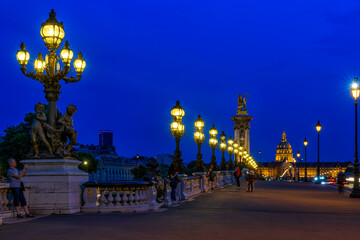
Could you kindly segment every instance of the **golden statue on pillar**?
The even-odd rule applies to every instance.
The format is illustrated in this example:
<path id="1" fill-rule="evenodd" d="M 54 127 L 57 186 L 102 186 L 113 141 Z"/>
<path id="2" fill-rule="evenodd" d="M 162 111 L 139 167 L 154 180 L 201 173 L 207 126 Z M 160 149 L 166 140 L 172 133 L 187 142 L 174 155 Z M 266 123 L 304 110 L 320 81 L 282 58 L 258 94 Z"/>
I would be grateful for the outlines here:
<path id="1" fill-rule="evenodd" d="M 238 105 L 237 114 L 246 114 L 247 112 L 247 107 L 246 107 L 248 99 L 249 99 L 248 95 L 248 91 L 243 97 L 241 94 L 238 94 Z"/>

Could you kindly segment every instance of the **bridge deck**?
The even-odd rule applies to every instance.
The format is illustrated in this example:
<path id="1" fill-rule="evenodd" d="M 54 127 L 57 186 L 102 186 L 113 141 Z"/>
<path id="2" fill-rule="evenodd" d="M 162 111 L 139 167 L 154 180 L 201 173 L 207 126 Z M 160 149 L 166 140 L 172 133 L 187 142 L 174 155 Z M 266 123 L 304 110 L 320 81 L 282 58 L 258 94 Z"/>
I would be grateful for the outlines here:
<path id="1" fill-rule="evenodd" d="M 217 190 L 212 193 L 202 195 L 173 208 L 162 209 L 158 212 L 126 214 L 86 214 L 51 216 L 19 224 L 1 226 L 0 239 L 34 239 L 41 240 L 70 239 L 83 240 L 117 239 L 121 240 L 148 239 L 165 239 L 169 240 L 180 239 L 286 239 L 300 240 L 319 239 L 360 239 L 359 229 L 360 223 L 360 199 L 350 199 L 348 193 L 341 195 L 337 193 L 335 189 L 328 186 L 316 186 L 311 183 L 256 182 L 254 193 L 246 193 L 244 188 L 238 189 L 231 187 Z"/>

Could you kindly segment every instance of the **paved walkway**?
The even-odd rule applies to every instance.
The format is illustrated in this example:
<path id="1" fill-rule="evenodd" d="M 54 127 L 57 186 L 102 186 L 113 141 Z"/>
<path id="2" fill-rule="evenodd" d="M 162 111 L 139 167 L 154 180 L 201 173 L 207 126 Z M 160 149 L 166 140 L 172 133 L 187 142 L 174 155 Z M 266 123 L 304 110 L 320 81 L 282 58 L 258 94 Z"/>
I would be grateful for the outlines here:
<path id="1" fill-rule="evenodd" d="M 255 192 L 247 194 L 243 188 L 239 190 L 234 187 L 229 187 L 217 190 L 212 193 L 202 195 L 173 208 L 162 209 L 158 212 L 126 214 L 86 214 L 50 216 L 19 224 L 1 226 L 0 239 L 23 240 L 29 239 L 44 240 L 68 239 L 85 240 L 117 239 L 122 240 L 147 239 L 151 240 L 200 239 L 205 240 L 218 239 L 244 239 L 248 240 L 255 239 L 274 239 L 278 240 L 285 239 L 300 240 L 323 239 L 360 239 L 360 199 L 350 199 L 347 193 L 339 195 L 334 188 L 306 183 L 256 182 Z"/>

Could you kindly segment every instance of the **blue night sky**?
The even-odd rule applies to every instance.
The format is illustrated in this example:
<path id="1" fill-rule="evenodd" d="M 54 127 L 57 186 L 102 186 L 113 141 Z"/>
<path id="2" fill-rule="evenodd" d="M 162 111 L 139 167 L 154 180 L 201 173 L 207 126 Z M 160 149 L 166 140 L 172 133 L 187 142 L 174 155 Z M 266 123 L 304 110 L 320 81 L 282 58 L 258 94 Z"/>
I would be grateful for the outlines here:
<path id="1" fill-rule="evenodd" d="M 263 161 L 274 161 L 276 147 L 285 128 L 294 152 L 303 151 L 303 138 L 308 138 L 308 161 L 315 161 L 317 154 L 317 140 L 315 125 L 319 119 L 323 127 L 321 134 L 321 161 L 352 161 L 354 149 L 354 105 L 349 93 L 349 87 L 353 77 L 358 76 L 360 68 L 360 3 L 354 0 L 248 1 L 231 0 L 225 1 L 151 0 L 132 1 L 9 1 L 2 3 L 0 18 L 1 29 L 0 48 L 0 65 L 2 70 L 0 90 L 1 113 L 0 130 L 22 121 L 25 113 L 32 111 L 36 102 L 46 102 L 41 84 L 22 75 L 15 54 L 23 40 L 30 55 L 29 69 L 33 70 L 33 61 L 40 50 L 44 55 L 47 51 L 39 33 L 41 23 L 47 19 L 51 8 L 55 9 L 58 20 L 64 22 L 66 37 L 74 54 L 82 52 L 87 64 L 82 80 L 78 83 L 63 85 L 58 107 L 62 113 L 68 104 L 74 104 L 79 108 L 74 118 L 79 143 L 98 144 L 98 129 L 110 129 L 114 131 L 114 141 L 119 155 L 126 156 L 142 155 L 153 156 L 159 153 L 173 153 L 176 144 L 168 129 L 171 121 L 170 110 L 178 99 L 186 112 L 184 122 L 187 132 L 180 142 L 185 163 L 195 159 L 197 147 L 193 140 L 194 122 L 200 113 L 205 122 L 206 142 L 203 146 L 204 162 L 210 162 L 211 150 L 208 145 L 208 131 L 213 123 L 220 132 L 233 136 L 233 123 L 230 117 L 236 114 L 238 93 L 251 92 L 248 107 L 249 113 L 254 117 L 251 123 L 251 153 L 257 160 L 259 149 L 263 151 Z M 216 157 L 220 162 L 220 150 Z"/>

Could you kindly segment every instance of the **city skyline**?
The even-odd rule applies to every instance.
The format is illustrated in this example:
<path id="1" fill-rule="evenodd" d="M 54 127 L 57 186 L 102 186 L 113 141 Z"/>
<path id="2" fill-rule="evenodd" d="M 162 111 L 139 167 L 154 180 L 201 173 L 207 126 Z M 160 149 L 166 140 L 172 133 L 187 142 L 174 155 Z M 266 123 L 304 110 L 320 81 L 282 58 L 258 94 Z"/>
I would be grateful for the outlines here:
<path id="1" fill-rule="evenodd" d="M 210 162 L 211 150 L 208 144 L 210 128 L 214 123 L 220 134 L 223 130 L 228 137 L 234 135 L 232 118 L 236 113 L 236 97 L 238 93 L 250 92 L 248 111 L 254 118 L 251 123 L 251 154 L 259 162 L 258 151 L 262 151 L 262 161 L 274 161 L 277 144 L 281 141 L 281 133 L 285 128 L 294 152 L 300 151 L 303 155 L 303 139 L 308 138 L 308 161 L 316 161 L 317 147 L 315 124 L 319 119 L 322 125 L 320 161 L 353 161 L 354 138 L 353 133 L 353 102 L 349 89 L 353 77 L 358 76 L 360 64 L 357 43 L 360 38 L 355 13 L 359 11 L 359 4 L 346 1 L 338 4 L 334 1 L 321 1 L 309 4 L 280 2 L 287 6 L 282 8 L 265 1 L 255 8 L 255 3 L 219 3 L 215 1 L 208 5 L 202 2 L 185 5 L 158 2 L 120 3 L 99 6 L 91 1 L 86 6 L 75 2 L 72 9 L 47 2 L 28 3 L 20 1 L 25 8 L 18 9 L 17 4 L 9 2 L 5 4 L 9 10 L 0 16 L 2 28 L 7 37 L 0 39 L 0 62 L 6 71 L 1 82 L 0 98 L 3 103 L 0 126 L 2 132 L 8 125 L 15 125 L 22 121 L 25 113 L 33 111 L 34 105 L 38 102 L 46 103 L 41 84 L 22 76 L 15 55 L 22 41 L 32 57 L 27 68 L 31 69 L 38 50 L 45 51 L 39 32 L 41 23 L 47 19 L 50 9 L 55 8 L 58 20 L 64 22 L 66 35 L 74 52 L 82 51 L 88 66 L 81 81 L 69 87 L 64 84 L 58 107 L 63 114 L 68 103 L 76 104 L 78 110 L 74 117 L 79 142 L 85 144 L 96 143 L 98 129 L 110 129 L 114 131 L 114 142 L 119 155 L 132 156 L 137 154 L 149 156 L 159 153 L 174 153 L 175 142 L 169 131 L 171 120 L 170 110 L 179 99 L 186 112 L 184 119 L 186 134 L 181 140 L 181 149 L 185 163 L 196 159 L 196 144 L 193 140 L 194 123 L 199 113 L 204 120 L 206 140 L 202 148 L 205 163 Z M 217 148 L 216 155 L 219 163 L 221 154 Z"/>

